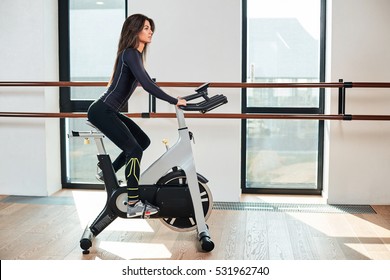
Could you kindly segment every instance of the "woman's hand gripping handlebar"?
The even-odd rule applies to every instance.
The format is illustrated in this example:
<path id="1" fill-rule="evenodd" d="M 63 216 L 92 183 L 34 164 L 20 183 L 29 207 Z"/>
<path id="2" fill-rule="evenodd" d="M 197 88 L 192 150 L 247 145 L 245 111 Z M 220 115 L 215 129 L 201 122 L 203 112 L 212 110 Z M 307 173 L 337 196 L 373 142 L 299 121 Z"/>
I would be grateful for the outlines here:
<path id="1" fill-rule="evenodd" d="M 186 103 L 186 106 L 182 106 L 178 104 L 179 108 L 185 111 L 199 111 L 203 113 L 205 113 L 214 109 L 228 102 L 226 96 L 222 95 L 221 94 L 210 97 L 208 95 L 208 89 L 209 83 L 205 83 L 196 89 L 196 93 L 194 94 L 182 97 L 180 98 L 188 101 L 193 100 L 202 97 L 204 100 L 200 102 L 196 103 Z"/>

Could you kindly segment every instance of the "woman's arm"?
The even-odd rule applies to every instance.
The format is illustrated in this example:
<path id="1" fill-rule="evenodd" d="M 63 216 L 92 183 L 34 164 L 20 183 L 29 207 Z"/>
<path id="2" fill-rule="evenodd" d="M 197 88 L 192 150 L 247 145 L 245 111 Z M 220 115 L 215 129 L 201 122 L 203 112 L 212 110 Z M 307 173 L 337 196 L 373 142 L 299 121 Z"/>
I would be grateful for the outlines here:
<path id="1" fill-rule="evenodd" d="M 176 105 L 179 100 L 167 94 L 159 87 L 155 84 L 146 71 L 143 65 L 141 55 L 137 50 L 133 49 L 127 49 L 124 56 L 124 60 L 126 64 L 130 69 L 137 80 L 145 90 L 157 98 L 168 102 L 168 103 Z"/>

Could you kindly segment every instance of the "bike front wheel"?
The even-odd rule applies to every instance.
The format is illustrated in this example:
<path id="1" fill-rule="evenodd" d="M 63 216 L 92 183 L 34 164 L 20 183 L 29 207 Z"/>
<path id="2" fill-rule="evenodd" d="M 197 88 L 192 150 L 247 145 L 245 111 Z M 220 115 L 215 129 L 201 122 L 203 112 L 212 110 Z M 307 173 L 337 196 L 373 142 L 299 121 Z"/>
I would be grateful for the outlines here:
<path id="1" fill-rule="evenodd" d="M 160 219 L 164 225 L 175 231 L 189 231 L 196 230 L 197 226 L 195 217 L 179 217 L 175 218 L 171 217 L 169 218 L 162 218 Z M 206 181 L 203 176 L 198 175 L 198 182 L 203 211 L 205 219 L 206 220 L 208 219 L 211 213 L 213 205 L 213 200 L 211 192 L 209 188 L 206 183 Z M 183 170 L 179 170 L 170 173 L 165 176 L 159 180 L 158 184 L 167 185 L 171 184 L 176 186 L 179 185 L 187 186 L 187 178 Z"/>

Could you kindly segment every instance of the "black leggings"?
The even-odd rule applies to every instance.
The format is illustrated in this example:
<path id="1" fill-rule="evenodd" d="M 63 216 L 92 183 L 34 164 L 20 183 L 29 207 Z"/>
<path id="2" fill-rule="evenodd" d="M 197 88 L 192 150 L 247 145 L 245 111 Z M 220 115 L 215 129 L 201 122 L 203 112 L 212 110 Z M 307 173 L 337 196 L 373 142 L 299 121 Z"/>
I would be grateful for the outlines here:
<path id="1" fill-rule="evenodd" d="M 91 104 L 88 110 L 88 120 L 94 125 L 117 146 L 123 151 L 120 154 L 113 163 L 113 166 L 116 173 L 122 166 L 126 165 L 125 170 L 125 176 L 127 184 L 128 196 L 129 200 L 139 200 L 139 191 L 138 186 L 140 174 L 140 164 L 143 152 L 150 144 L 150 139 L 136 123 L 121 113 L 113 110 L 100 99 Z"/>

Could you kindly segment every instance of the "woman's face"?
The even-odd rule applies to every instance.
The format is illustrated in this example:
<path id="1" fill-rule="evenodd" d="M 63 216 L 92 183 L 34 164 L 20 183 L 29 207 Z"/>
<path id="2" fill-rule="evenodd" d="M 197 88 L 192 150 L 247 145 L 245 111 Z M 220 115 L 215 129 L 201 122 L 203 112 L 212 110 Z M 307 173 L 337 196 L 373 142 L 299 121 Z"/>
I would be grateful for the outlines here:
<path id="1" fill-rule="evenodd" d="M 152 39 L 153 32 L 151 28 L 150 22 L 147 20 L 145 20 L 143 28 L 139 33 L 138 35 L 139 41 L 140 43 L 145 44 L 150 43 Z"/>

